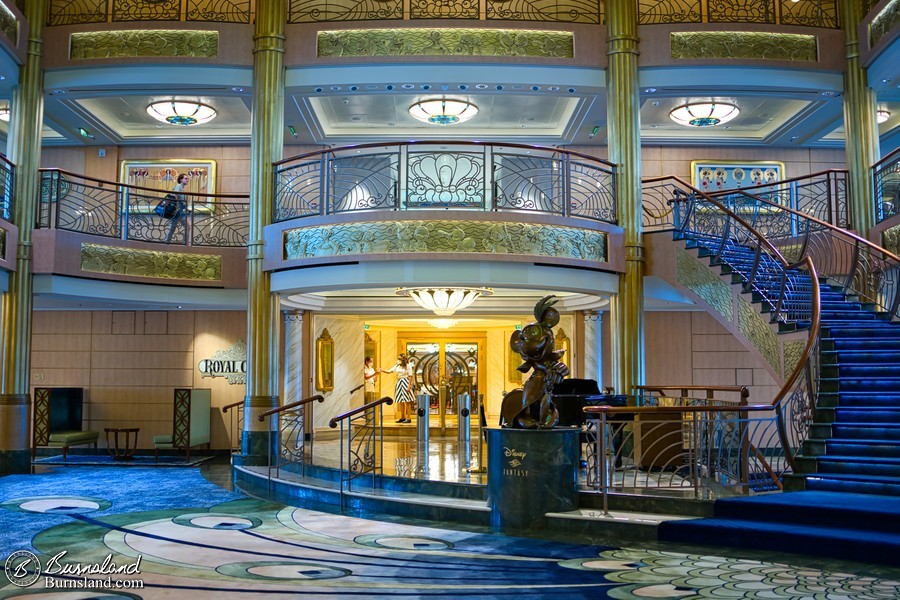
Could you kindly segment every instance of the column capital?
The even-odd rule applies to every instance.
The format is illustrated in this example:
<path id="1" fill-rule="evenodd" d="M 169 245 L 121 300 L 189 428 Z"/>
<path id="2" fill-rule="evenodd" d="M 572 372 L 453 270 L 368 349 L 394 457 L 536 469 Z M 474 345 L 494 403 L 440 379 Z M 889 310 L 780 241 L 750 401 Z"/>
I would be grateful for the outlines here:
<path id="1" fill-rule="evenodd" d="M 284 318 L 286 322 L 291 323 L 302 323 L 306 311 L 302 309 L 292 309 L 284 311 Z"/>

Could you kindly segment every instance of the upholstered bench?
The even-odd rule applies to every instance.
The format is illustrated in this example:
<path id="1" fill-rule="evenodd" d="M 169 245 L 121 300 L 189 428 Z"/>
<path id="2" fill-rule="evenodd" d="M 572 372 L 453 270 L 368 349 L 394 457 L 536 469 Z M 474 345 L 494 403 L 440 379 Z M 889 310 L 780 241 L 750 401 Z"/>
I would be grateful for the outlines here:
<path id="1" fill-rule="evenodd" d="M 66 460 L 68 451 L 70 447 L 80 445 L 93 444 L 94 448 L 97 449 L 99 432 L 91 431 L 64 431 L 58 432 L 50 433 L 48 442 L 46 444 L 47 447 L 61 447 L 63 451 L 63 459 Z"/>

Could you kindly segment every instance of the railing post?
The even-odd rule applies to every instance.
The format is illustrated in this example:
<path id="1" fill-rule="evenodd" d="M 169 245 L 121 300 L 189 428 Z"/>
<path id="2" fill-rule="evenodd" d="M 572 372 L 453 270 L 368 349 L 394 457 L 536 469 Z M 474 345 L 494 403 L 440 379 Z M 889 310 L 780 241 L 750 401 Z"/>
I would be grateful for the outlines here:
<path id="1" fill-rule="evenodd" d="M 340 505 L 342 511 L 344 507 L 344 459 L 344 422 L 343 419 L 340 423 L 339 452 L 339 483 Z M 348 445 L 348 453 L 349 451 L 349 443 Z"/>
<path id="2" fill-rule="evenodd" d="M 699 430 L 698 415 L 701 414 L 697 411 L 692 411 L 692 418 L 691 422 L 693 441 L 692 439 L 691 450 L 692 455 L 690 460 L 691 468 L 691 478 L 695 497 L 699 497 L 700 493 L 699 462 L 699 448 L 700 444 L 699 437 Z"/>
<path id="3" fill-rule="evenodd" d="M 600 472 L 598 482 L 601 487 L 603 514 L 609 516 L 608 505 L 608 484 L 607 480 L 608 474 L 607 452 L 608 448 L 607 437 L 607 417 L 606 413 L 601 413 L 600 418 L 600 428 L 598 432 L 597 441 L 599 447 L 597 457 Z"/>
<path id="4" fill-rule="evenodd" d="M 331 185 L 331 162 L 329 153 L 323 153 L 320 162 L 320 191 L 319 214 L 323 215 L 327 214 L 327 206 L 330 196 L 328 193 Z"/>

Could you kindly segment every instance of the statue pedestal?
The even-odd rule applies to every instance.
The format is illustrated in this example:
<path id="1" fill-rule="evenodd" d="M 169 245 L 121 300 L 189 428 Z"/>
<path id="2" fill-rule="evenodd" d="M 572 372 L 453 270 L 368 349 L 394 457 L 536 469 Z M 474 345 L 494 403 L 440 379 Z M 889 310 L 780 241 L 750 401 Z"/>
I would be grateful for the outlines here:
<path id="1" fill-rule="evenodd" d="M 580 429 L 565 428 L 538 430 L 499 428 L 488 428 L 487 433 L 488 457 L 488 505 L 491 510 L 491 527 L 502 530 L 529 529 L 545 529 L 547 524 L 545 513 L 571 511 L 577 507 L 577 477 L 580 458 Z"/>

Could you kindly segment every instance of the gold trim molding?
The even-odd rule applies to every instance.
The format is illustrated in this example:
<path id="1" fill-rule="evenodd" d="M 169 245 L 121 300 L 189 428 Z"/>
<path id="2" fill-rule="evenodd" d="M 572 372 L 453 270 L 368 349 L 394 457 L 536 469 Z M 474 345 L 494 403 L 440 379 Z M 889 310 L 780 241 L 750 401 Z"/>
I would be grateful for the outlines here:
<path id="1" fill-rule="evenodd" d="M 812 35 L 756 32 L 718 31 L 714 32 L 672 32 L 670 36 L 671 56 L 676 59 L 727 59 L 774 60 L 816 62 L 818 58 L 816 37 Z"/>
<path id="2" fill-rule="evenodd" d="M 208 255 L 140 250 L 111 246 L 83 243 L 81 247 L 81 271 L 139 277 L 204 281 L 220 281 L 222 277 L 222 257 L 218 255 Z"/>
<path id="3" fill-rule="evenodd" d="M 218 32 L 202 30 L 118 30 L 114 31 L 82 32 L 71 34 L 70 45 L 70 59 L 94 59 L 152 57 L 190 57 L 213 58 L 218 54 Z"/>
<path id="4" fill-rule="evenodd" d="M 577 259 L 599 262 L 607 262 L 607 233 L 573 227 L 505 222 L 436 220 L 432 221 L 399 221 L 320 226 L 291 229 L 284 232 L 284 256 L 286 260 L 347 255 L 407 253 L 477 253 L 512 254 Z"/>

